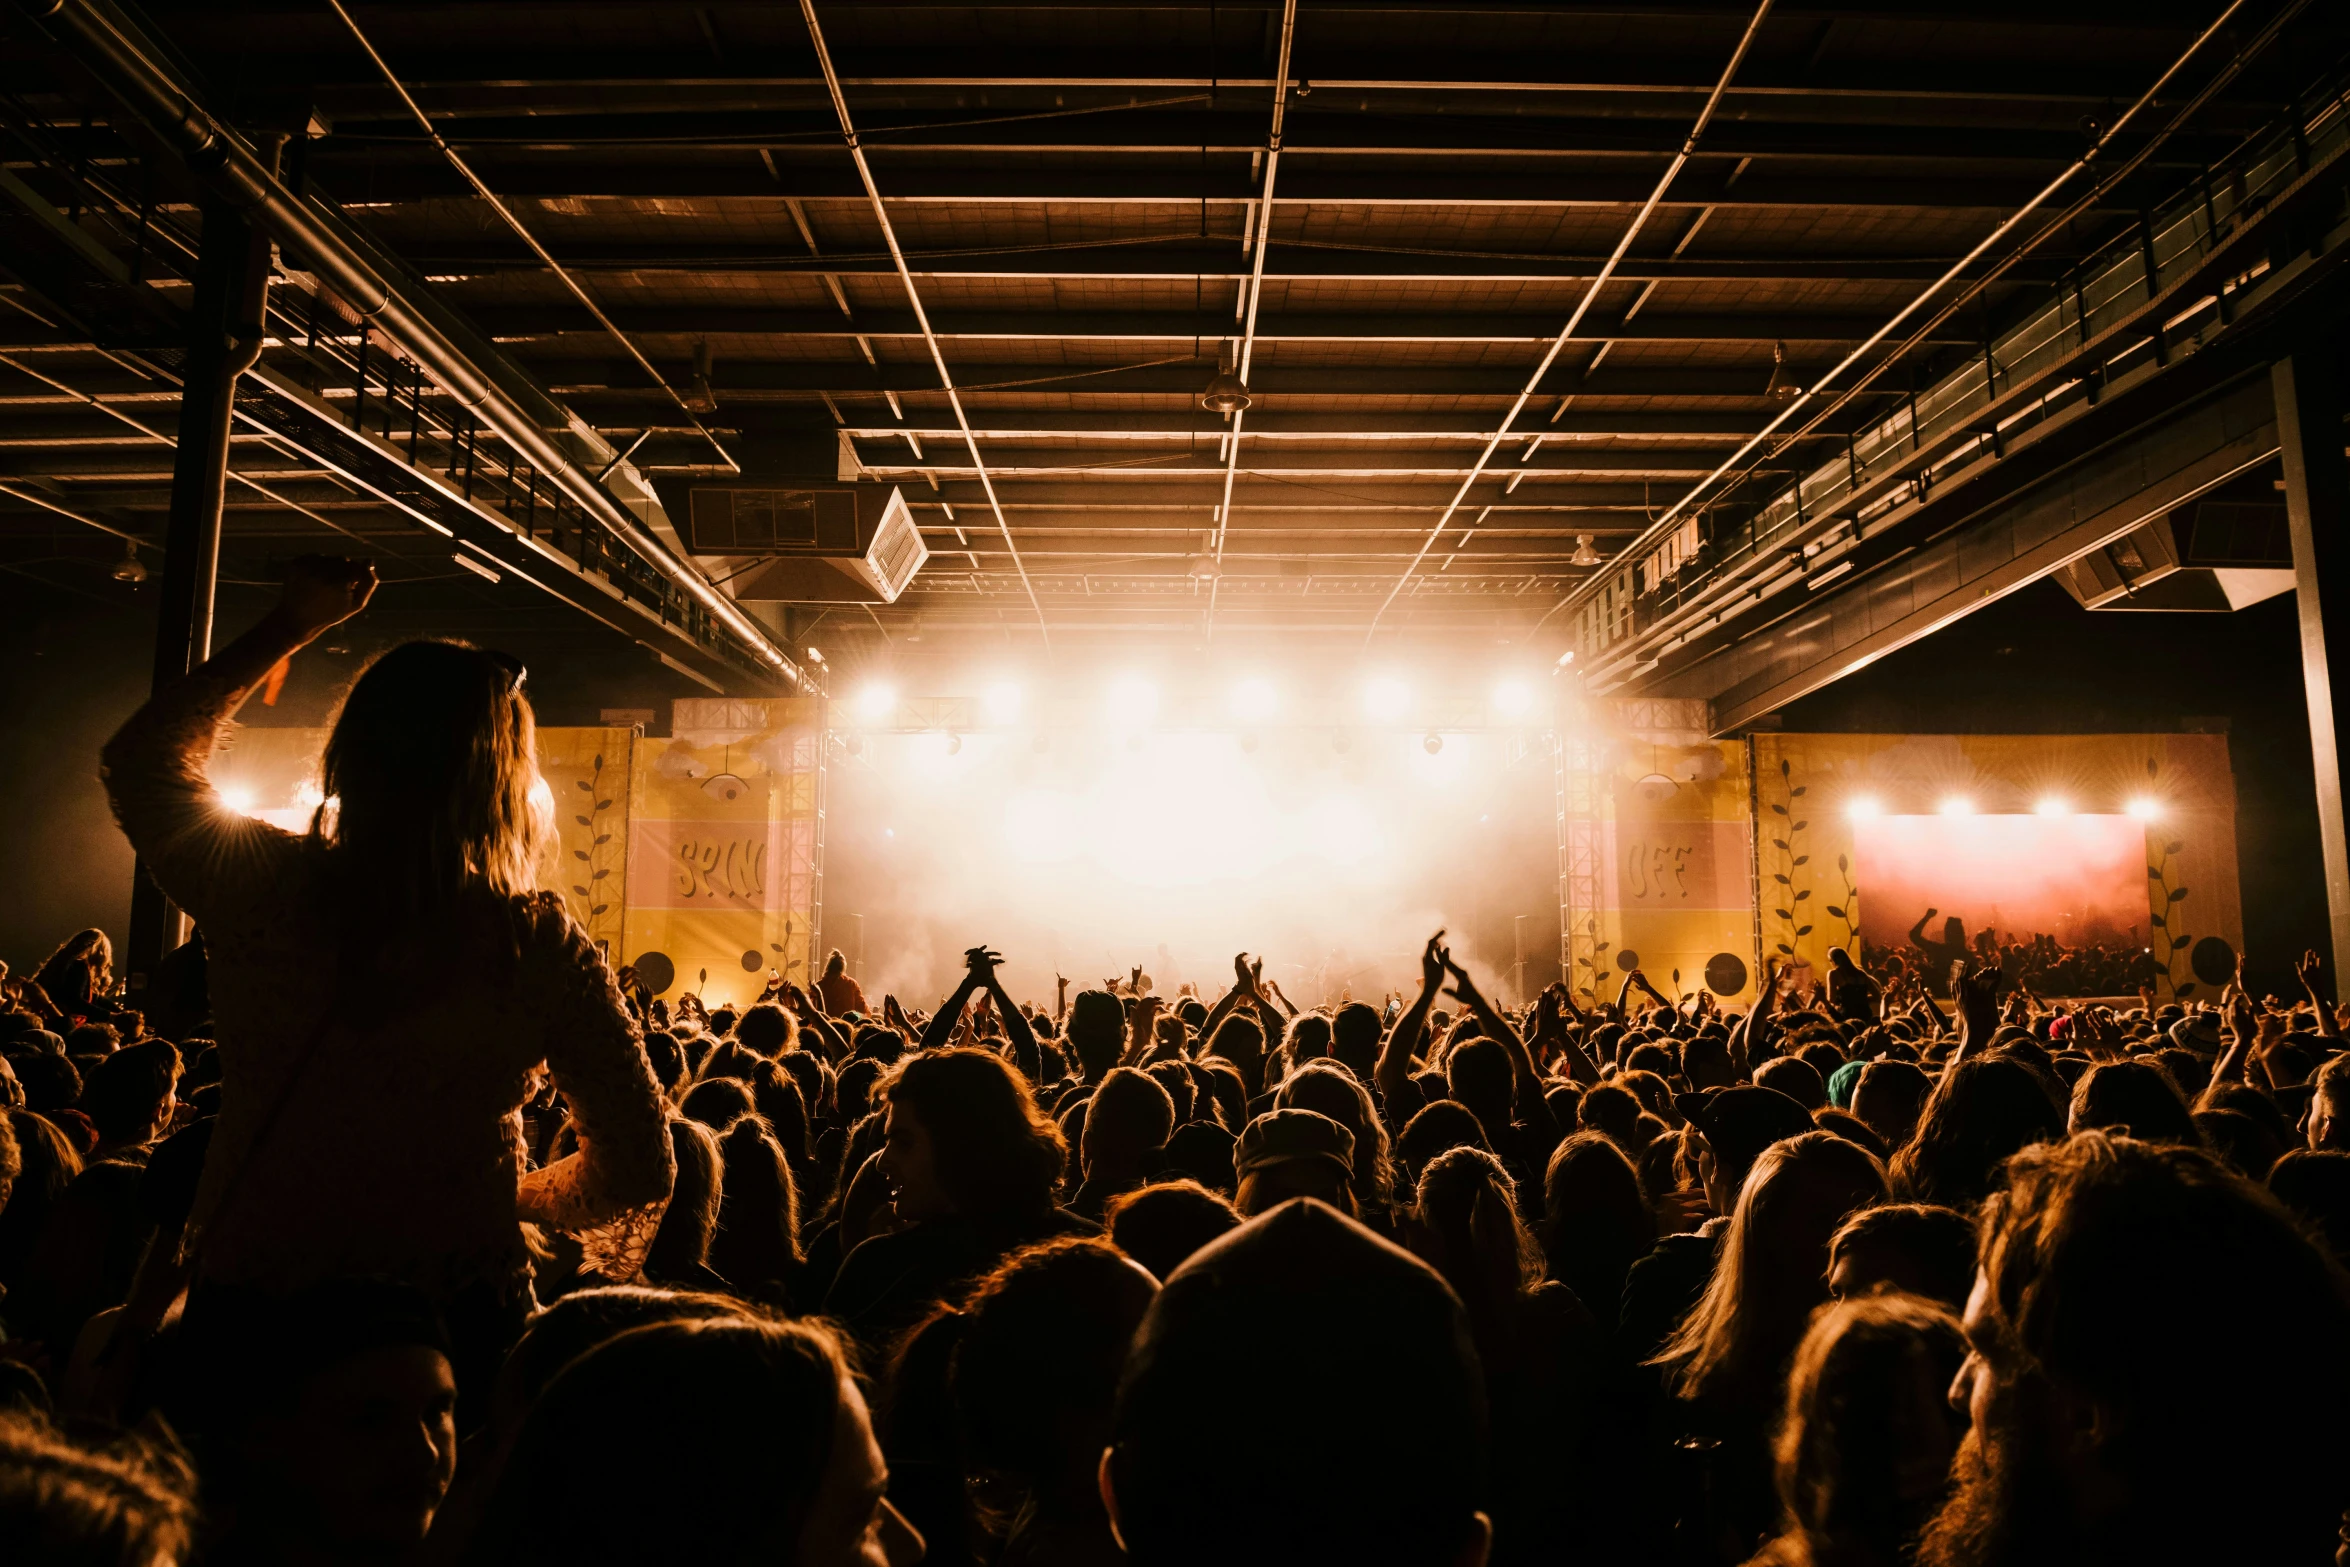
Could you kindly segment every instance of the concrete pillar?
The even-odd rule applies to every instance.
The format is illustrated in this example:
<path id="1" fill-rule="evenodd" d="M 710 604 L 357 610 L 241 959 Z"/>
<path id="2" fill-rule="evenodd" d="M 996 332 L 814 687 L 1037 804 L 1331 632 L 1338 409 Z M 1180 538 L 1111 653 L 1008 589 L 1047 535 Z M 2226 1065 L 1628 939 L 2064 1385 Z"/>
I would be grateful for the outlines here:
<path id="1" fill-rule="evenodd" d="M 2345 391 L 2339 353 L 2322 341 L 2272 366 L 2271 375 L 2281 447 L 2295 573 L 2303 666 L 2313 749 L 2325 881 L 2331 933 L 2332 978 L 2337 1002 L 2350 982 L 2350 837 L 2346 839 L 2340 723 L 2350 719 L 2350 460 L 2345 459 Z"/>

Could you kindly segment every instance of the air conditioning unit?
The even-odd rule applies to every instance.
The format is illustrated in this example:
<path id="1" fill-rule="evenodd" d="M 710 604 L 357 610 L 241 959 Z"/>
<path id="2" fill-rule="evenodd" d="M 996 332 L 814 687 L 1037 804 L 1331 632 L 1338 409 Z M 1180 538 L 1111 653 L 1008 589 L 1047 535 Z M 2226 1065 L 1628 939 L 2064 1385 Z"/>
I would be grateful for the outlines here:
<path id="1" fill-rule="evenodd" d="M 786 487 L 754 484 L 696 485 L 690 491 L 685 538 L 690 554 L 752 561 L 728 580 L 728 587 L 741 602 L 891 603 L 906 589 L 927 559 L 927 547 L 898 488 L 846 483 Z"/>
<path id="2" fill-rule="evenodd" d="M 2196 611 L 2221 612 L 2244 608 L 2294 588 L 2294 574 L 2285 508 L 2281 502 L 2201 498 L 2143 525 L 2128 534 L 2057 569 L 2057 580 L 2083 607 L 2094 610 Z"/>

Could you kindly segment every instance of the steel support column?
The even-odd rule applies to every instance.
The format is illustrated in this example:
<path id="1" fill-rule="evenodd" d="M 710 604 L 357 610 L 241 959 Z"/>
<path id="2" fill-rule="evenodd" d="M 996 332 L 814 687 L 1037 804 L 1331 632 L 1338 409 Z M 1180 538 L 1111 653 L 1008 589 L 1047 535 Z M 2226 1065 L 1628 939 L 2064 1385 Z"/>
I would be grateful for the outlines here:
<path id="1" fill-rule="evenodd" d="M 192 306 L 172 486 L 165 539 L 151 689 L 159 691 L 202 664 L 210 655 L 235 383 L 259 353 L 269 261 L 268 241 L 223 202 L 206 203 Z M 133 992 L 139 992 L 163 955 L 185 939 L 185 920 L 140 864 L 136 869 L 124 968 Z"/>
<path id="2" fill-rule="evenodd" d="M 2350 463 L 2344 452 L 2345 387 L 2337 347 L 2322 341 L 2271 368 L 2295 572 L 2303 668 L 2315 767 L 2315 778 L 2336 990 L 2350 980 L 2350 839 L 2346 839 L 2339 724 L 2350 717 Z"/>

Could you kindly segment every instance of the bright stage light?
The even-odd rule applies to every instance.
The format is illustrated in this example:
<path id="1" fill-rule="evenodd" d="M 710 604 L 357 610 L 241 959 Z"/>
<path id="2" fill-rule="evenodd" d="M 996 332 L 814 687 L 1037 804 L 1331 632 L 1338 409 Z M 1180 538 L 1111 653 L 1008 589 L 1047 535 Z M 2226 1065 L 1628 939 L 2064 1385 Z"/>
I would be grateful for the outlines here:
<path id="1" fill-rule="evenodd" d="M 1253 677 L 1241 681 L 1234 689 L 1231 704 L 1233 716 L 1243 723 L 1261 722 L 1273 718 L 1279 707 L 1278 692 L 1269 680 Z"/>
<path id="2" fill-rule="evenodd" d="M 992 683 L 984 690 L 982 701 L 984 710 L 990 721 L 999 724 L 1008 724 L 1017 721 L 1023 706 L 1023 692 L 1017 684 L 1007 680 Z"/>
<path id="3" fill-rule="evenodd" d="M 528 800 L 533 811 L 542 820 L 552 824 L 555 806 L 552 788 L 542 775 L 535 778 L 528 792 Z M 317 788 L 306 781 L 297 787 L 295 797 L 297 806 L 315 809 L 318 793 Z"/>
<path id="4" fill-rule="evenodd" d="M 1881 814 L 1881 806 L 1874 797 L 1861 796 L 1853 799 L 1847 806 L 1847 815 L 1855 821 L 1875 819 Z"/>
<path id="5" fill-rule="evenodd" d="M 2065 817 L 2071 814 L 2070 803 L 2060 797 L 2050 796 L 2042 799 L 2037 803 L 2035 809 L 2037 814 L 2043 817 Z"/>
<path id="6" fill-rule="evenodd" d="M 1444 744 L 1443 736 L 1431 730 L 1422 740 L 1423 749 L 1430 755 L 1434 755 L 1442 751 Z"/>
<path id="7" fill-rule="evenodd" d="M 252 814 L 256 804 L 255 796 L 249 788 L 235 785 L 220 786 L 218 792 L 223 804 L 231 810 L 240 814 Z"/>
<path id="8" fill-rule="evenodd" d="M 1108 709 L 1106 716 L 1115 727 L 1139 727 L 1148 725 L 1156 715 L 1160 698 L 1159 688 L 1151 681 L 1136 674 L 1117 677 L 1111 684 L 1107 695 Z"/>
<path id="9" fill-rule="evenodd" d="M 893 686 L 885 682 L 874 682 L 863 687 L 855 699 L 857 714 L 868 723 L 877 723 L 891 716 L 897 705 L 897 692 Z"/>
<path id="10" fill-rule="evenodd" d="M 1402 681 L 1388 676 L 1369 681 L 1363 691 L 1363 707 L 1366 715 L 1375 722 L 1392 723 L 1404 717 L 1411 705 L 1411 689 Z"/>
<path id="11" fill-rule="evenodd" d="M 1531 716 L 1537 707 L 1537 694 L 1531 683 L 1518 679 L 1506 679 L 1497 686 L 1493 695 L 1493 705 L 1496 712 L 1507 719 L 1521 719 Z"/>
<path id="12" fill-rule="evenodd" d="M 1945 816 L 1964 816 L 1972 814 L 1974 809 L 1972 801 L 1963 796 L 1952 796 L 1944 799 L 1939 806 L 1940 813 Z"/>
<path id="13" fill-rule="evenodd" d="M 2162 807 L 2160 802 L 2150 797 L 2140 796 L 2130 799 L 2125 808 L 2128 815 L 2142 821 L 2156 820 L 2161 814 Z"/>

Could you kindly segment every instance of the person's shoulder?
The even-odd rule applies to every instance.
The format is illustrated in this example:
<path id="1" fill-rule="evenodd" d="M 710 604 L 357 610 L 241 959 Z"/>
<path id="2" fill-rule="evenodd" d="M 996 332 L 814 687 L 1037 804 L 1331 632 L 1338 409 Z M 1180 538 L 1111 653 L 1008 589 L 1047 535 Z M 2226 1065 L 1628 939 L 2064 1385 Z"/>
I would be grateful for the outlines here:
<path id="1" fill-rule="evenodd" d="M 510 894 L 503 899 L 503 911 L 513 930 L 516 948 L 526 960 L 554 960 L 566 967 L 603 962 L 602 953 L 559 895 L 549 890 Z"/>
<path id="2" fill-rule="evenodd" d="M 1661 1236 L 1649 1253 L 1634 1262 L 1632 1271 L 1671 1271 L 1702 1263 L 1710 1263 L 1716 1247 L 1715 1238 L 1702 1233 L 1687 1232 Z"/>

